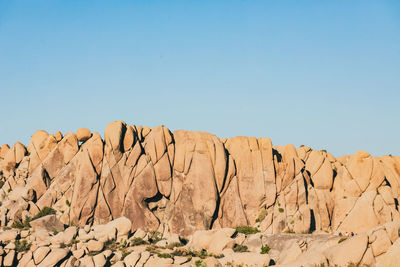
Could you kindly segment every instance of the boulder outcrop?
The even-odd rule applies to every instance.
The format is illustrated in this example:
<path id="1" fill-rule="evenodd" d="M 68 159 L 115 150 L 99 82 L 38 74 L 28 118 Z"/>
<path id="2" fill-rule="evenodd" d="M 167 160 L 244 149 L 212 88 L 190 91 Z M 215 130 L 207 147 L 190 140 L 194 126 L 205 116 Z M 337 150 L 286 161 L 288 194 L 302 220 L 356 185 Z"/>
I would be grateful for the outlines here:
<path id="1" fill-rule="evenodd" d="M 27 205 L 28 215 L 33 216 L 46 206 L 54 208 L 63 224 L 103 224 L 122 216 L 130 219 L 132 231 L 138 229 L 156 230 L 161 227 L 182 235 L 189 235 L 195 231 L 245 225 L 256 225 L 268 233 L 294 232 L 299 233 L 322 231 L 330 233 L 363 231 L 375 226 L 394 221 L 399 221 L 398 200 L 400 189 L 400 157 L 387 156 L 373 157 L 365 151 L 360 151 L 350 156 L 335 158 L 328 152 L 314 150 L 303 146 L 296 149 L 293 145 L 274 146 L 269 138 L 239 137 L 221 139 L 209 133 L 179 130 L 171 133 L 165 126 L 151 128 L 126 124 L 122 121 L 115 121 L 106 126 L 104 139 L 97 133 L 83 127 L 76 132 L 63 135 L 59 132 L 53 135 L 41 130 L 34 133 L 27 149 L 19 141 L 11 147 L 3 144 L 0 151 L 0 178 L 3 184 L 0 190 L 0 197 L 3 203 L 0 221 L 2 225 L 11 225 L 15 219 L 22 219 L 22 207 Z"/>
<path id="2" fill-rule="evenodd" d="M 151 128 L 128 124 L 122 121 L 116 121 L 107 125 L 103 139 L 99 133 L 82 128 L 75 133 L 60 133 L 50 134 L 42 130 L 36 131 L 27 147 L 17 141 L 11 148 L 5 144 L 0 147 L 0 225 L 9 227 L 35 216 L 47 207 L 53 208 L 62 225 L 88 226 L 104 225 L 121 217 L 126 218 L 115 225 L 107 225 L 102 243 L 109 236 L 126 236 L 139 229 L 189 236 L 199 230 L 214 230 L 239 226 L 255 226 L 265 234 L 296 233 L 362 233 L 379 226 L 400 222 L 398 202 L 400 191 L 400 156 L 389 156 L 375 157 L 364 151 L 360 151 L 352 155 L 335 158 L 329 152 L 316 150 L 303 146 L 296 148 L 292 145 L 274 146 L 269 138 L 241 137 L 221 138 L 209 133 L 180 130 L 172 132 L 164 126 Z M 376 245 L 368 245 L 364 254 L 374 258 L 381 257 L 386 249 L 393 244 L 393 233 L 386 229 L 388 235 L 376 234 Z M 321 252 L 316 258 L 323 256 L 334 261 L 334 257 Z M 65 251 L 53 251 L 62 257 Z"/>

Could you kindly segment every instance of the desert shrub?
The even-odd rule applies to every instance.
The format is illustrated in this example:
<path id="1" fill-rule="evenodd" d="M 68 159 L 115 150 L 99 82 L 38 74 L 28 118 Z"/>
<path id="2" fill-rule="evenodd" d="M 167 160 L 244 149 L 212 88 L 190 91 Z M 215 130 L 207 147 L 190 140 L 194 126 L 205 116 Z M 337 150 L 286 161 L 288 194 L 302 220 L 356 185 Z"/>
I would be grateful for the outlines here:
<path id="1" fill-rule="evenodd" d="M 261 210 L 259 215 L 256 220 L 256 222 L 262 222 L 264 220 L 268 213 L 266 209 L 265 208 Z"/>
<path id="2" fill-rule="evenodd" d="M 341 243 L 347 239 L 347 237 L 343 237 L 339 239 L 338 243 Z"/>
<path id="3" fill-rule="evenodd" d="M 71 205 L 70 201 L 67 199 L 65 202 L 68 207 L 72 206 Z"/>
<path id="4" fill-rule="evenodd" d="M 162 240 L 162 234 L 160 232 L 156 231 L 151 231 L 149 234 L 149 243 L 156 243 L 161 240 Z"/>
<path id="5" fill-rule="evenodd" d="M 0 181 L 0 188 L 2 188 L 5 182 L 1 180 Z"/>
<path id="6" fill-rule="evenodd" d="M 235 244 L 233 248 L 233 251 L 236 252 L 248 252 L 248 247 L 243 245 Z"/>
<path id="7" fill-rule="evenodd" d="M 182 245 L 182 244 L 178 242 L 174 242 L 169 244 L 165 247 L 168 249 L 172 249 L 176 247 L 181 247 Z"/>
<path id="8" fill-rule="evenodd" d="M 12 227 L 13 228 L 23 229 L 27 229 L 31 227 L 30 225 L 30 221 L 33 219 L 29 216 L 24 219 L 26 220 L 22 222 L 22 221 L 17 220 L 13 222 Z"/>
<path id="9" fill-rule="evenodd" d="M 191 257 L 198 257 L 202 259 L 204 259 L 208 257 L 221 258 L 225 256 L 222 254 L 217 255 L 215 254 L 209 254 L 206 250 L 196 251 L 187 250 L 182 248 L 178 248 L 180 249 L 176 249 L 169 254 L 173 257 L 176 256 L 181 256 L 193 258 Z"/>
<path id="10" fill-rule="evenodd" d="M 36 215 L 31 219 L 34 220 L 48 215 L 55 214 L 56 214 L 56 212 L 53 208 L 49 207 L 45 206 L 47 207 L 45 207 Z"/>
<path id="11" fill-rule="evenodd" d="M 75 244 L 79 243 L 79 240 L 78 240 L 74 238 L 75 239 L 70 240 L 72 241 L 67 245 L 70 247 L 74 245 Z M 106 241 L 105 245 L 107 243 Z"/>
<path id="12" fill-rule="evenodd" d="M 261 247 L 261 252 L 259 253 L 264 254 L 268 254 L 270 250 L 270 247 L 267 245 Z"/>
<path id="13" fill-rule="evenodd" d="M 29 250 L 32 244 L 27 241 L 28 240 L 22 239 L 24 240 L 16 240 L 14 244 L 15 244 L 15 250 L 18 252 L 25 252 Z"/>
<path id="14" fill-rule="evenodd" d="M 24 227 L 24 226 L 23 222 L 22 222 L 18 220 L 14 221 L 11 227 L 14 228 L 23 229 Z"/>
<path id="15" fill-rule="evenodd" d="M 146 241 L 141 238 L 136 237 L 136 238 L 131 239 L 131 245 L 133 246 L 137 246 L 142 245 L 147 243 Z"/>
<path id="16" fill-rule="evenodd" d="M 159 253 L 159 247 L 153 244 L 150 244 L 150 245 L 146 247 L 146 251 L 147 251 L 153 254 Z"/>
<path id="17" fill-rule="evenodd" d="M 118 247 L 123 249 L 124 248 L 130 247 L 128 246 L 130 245 L 129 242 L 125 239 L 123 240 L 122 238 L 119 243 Z"/>
<path id="18" fill-rule="evenodd" d="M 206 263 L 205 263 L 201 260 L 196 260 L 195 262 L 195 266 L 198 267 L 207 267 Z"/>
<path id="19" fill-rule="evenodd" d="M 254 234 L 260 232 L 257 228 L 249 226 L 239 226 L 235 228 L 238 233 L 242 233 L 246 235 Z"/>
<path id="20" fill-rule="evenodd" d="M 159 253 L 156 255 L 160 258 L 173 258 L 171 257 L 173 256 L 168 253 Z"/>
<path id="21" fill-rule="evenodd" d="M 284 210 L 283 208 L 279 208 L 278 210 L 281 214 L 282 212 L 283 214 Z"/>
<path id="22" fill-rule="evenodd" d="M 122 250 L 121 262 L 122 261 L 127 257 L 125 256 L 127 256 L 132 253 L 130 252 L 132 251 Z"/>

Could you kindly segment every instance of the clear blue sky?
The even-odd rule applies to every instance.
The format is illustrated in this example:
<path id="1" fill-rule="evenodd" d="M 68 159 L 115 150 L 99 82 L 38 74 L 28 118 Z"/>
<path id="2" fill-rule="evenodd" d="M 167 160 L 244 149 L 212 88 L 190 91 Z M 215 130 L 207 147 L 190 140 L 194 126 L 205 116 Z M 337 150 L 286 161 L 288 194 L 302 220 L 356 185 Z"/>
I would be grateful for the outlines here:
<path id="1" fill-rule="evenodd" d="M 317 149 L 326 149 L 336 156 L 366 150 L 375 155 L 389 154 L 400 155 L 400 1 L 185 1 L 0 1 L 0 143 L 29 142 L 30 136 L 38 129 L 67 132 L 84 126 L 103 134 L 107 122 L 124 119 L 127 123 L 152 126 L 165 125 L 172 130 L 182 129 L 209 131 L 222 138 L 240 135 L 263 137 L 268 135 L 276 145 L 291 143 L 297 146 L 304 144 Z"/>

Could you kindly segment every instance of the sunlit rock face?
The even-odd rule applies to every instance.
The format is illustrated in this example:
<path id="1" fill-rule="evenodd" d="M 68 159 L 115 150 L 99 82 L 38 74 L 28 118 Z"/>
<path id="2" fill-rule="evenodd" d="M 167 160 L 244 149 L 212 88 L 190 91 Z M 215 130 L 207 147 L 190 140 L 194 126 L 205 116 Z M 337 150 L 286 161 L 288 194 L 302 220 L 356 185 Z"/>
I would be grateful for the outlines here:
<path id="1" fill-rule="evenodd" d="M 313 150 L 304 146 L 296 148 L 292 145 L 274 146 L 269 138 L 241 137 L 221 138 L 209 133 L 180 130 L 173 132 L 163 126 L 153 128 L 131 125 L 121 121 L 114 121 L 107 125 L 103 136 L 84 127 L 73 133 L 62 134 L 58 130 L 54 135 L 41 130 L 34 133 L 27 147 L 17 141 L 13 146 L 2 145 L 0 149 L 0 169 L 2 185 L 0 192 L 1 209 L 0 224 L 6 226 L 29 215 L 33 216 L 45 207 L 53 207 L 62 223 L 78 226 L 104 224 L 123 216 L 130 220 L 132 229 L 156 230 L 162 228 L 184 236 L 199 230 L 215 229 L 245 225 L 256 226 L 265 233 L 362 232 L 374 227 L 390 222 L 399 222 L 398 199 L 400 192 L 400 157 L 390 156 L 374 157 L 362 150 L 352 155 L 335 158 L 329 152 Z"/>

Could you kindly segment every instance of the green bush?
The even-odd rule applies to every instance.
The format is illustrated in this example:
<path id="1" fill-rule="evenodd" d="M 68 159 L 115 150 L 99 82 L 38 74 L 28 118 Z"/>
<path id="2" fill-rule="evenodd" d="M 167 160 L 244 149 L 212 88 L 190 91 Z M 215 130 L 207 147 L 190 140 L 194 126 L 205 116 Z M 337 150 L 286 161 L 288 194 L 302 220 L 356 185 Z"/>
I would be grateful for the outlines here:
<path id="1" fill-rule="evenodd" d="M 13 228 L 23 229 L 27 229 L 31 227 L 30 225 L 30 221 L 33 219 L 30 217 L 26 217 L 24 222 L 18 220 L 13 222 L 12 227 Z"/>
<path id="2" fill-rule="evenodd" d="M 248 247 L 246 246 L 241 245 L 237 244 L 235 244 L 233 248 L 233 251 L 236 252 L 248 252 Z"/>
<path id="3" fill-rule="evenodd" d="M 279 208 L 278 210 L 281 214 L 282 212 L 283 214 L 284 210 L 283 208 Z"/>
<path id="4" fill-rule="evenodd" d="M 267 245 L 261 247 L 261 252 L 259 253 L 264 254 L 268 254 L 270 250 L 270 247 Z"/>
<path id="5" fill-rule="evenodd" d="M 160 258 L 172 258 L 172 256 L 170 254 L 166 253 L 159 253 L 156 255 Z"/>
<path id="6" fill-rule="evenodd" d="M 2 188 L 5 182 L 1 180 L 0 181 L 0 188 Z"/>
<path id="7" fill-rule="evenodd" d="M 259 215 L 256 220 L 256 222 L 262 222 L 264 220 L 268 213 L 266 209 L 265 208 L 261 210 Z"/>
<path id="8" fill-rule="evenodd" d="M 15 221 L 14 221 L 11 227 L 14 228 L 23 229 L 24 227 L 24 225 L 21 221 L 17 220 Z"/>
<path id="9" fill-rule="evenodd" d="M 205 263 L 201 260 L 196 260 L 195 262 L 195 266 L 198 267 L 207 267 L 206 263 Z"/>
<path id="10" fill-rule="evenodd" d="M 132 239 L 131 240 L 131 245 L 133 246 L 137 246 L 142 245 L 148 243 L 141 238 L 134 238 Z"/>
<path id="11" fill-rule="evenodd" d="M 242 233 L 246 235 L 254 234 L 260 232 L 257 228 L 248 226 L 239 226 L 235 228 L 238 233 Z"/>
<path id="12" fill-rule="evenodd" d="M 346 238 L 348 237 L 343 237 L 339 239 L 338 243 L 340 243 L 348 239 Z"/>
<path id="13" fill-rule="evenodd" d="M 32 244 L 27 242 L 27 240 L 23 239 L 25 240 L 16 240 L 14 244 L 15 244 L 15 250 L 18 252 L 25 252 L 29 250 Z"/>
<path id="14" fill-rule="evenodd" d="M 45 207 L 36 215 L 31 219 L 34 220 L 48 215 L 55 214 L 56 214 L 56 212 L 53 208 L 49 207 L 45 206 L 47 207 Z"/>
<path id="15" fill-rule="evenodd" d="M 162 234 L 160 232 L 156 231 L 151 231 L 149 234 L 149 243 L 156 243 L 161 240 L 162 240 Z"/>

